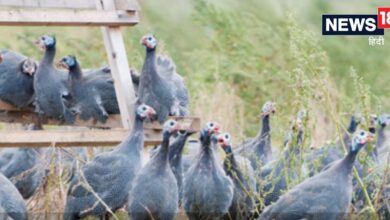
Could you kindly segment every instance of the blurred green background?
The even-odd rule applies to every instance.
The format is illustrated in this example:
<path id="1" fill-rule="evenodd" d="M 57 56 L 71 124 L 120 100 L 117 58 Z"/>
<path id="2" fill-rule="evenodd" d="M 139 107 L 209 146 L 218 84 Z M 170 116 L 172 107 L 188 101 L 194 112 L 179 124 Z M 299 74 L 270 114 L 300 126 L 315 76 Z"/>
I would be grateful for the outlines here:
<path id="1" fill-rule="evenodd" d="M 170 55 L 176 63 L 178 72 L 185 77 L 192 98 L 191 105 L 192 114 L 199 116 L 204 120 L 214 119 L 221 122 L 227 131 L 233 132 L 236 142 L 246 136 L 256 135 L 258 129 L 260 108 L 265 101 L 270 100 L 276 102 L 278 110 L 272 122 L 275 142 L 280 143 L 299 109 L 306 108 L 309 113 L 308 145 L 320 145 L 331 137 L 335 137 L 338 125 L 344 125 L 348 119 L 347 115 L 360 111 L 365 114 L 386 112 L 390 106 L 390 80 L 389 67 L 390 43 L 389 34 L 385 30 L 385 46 L 368 46 L 368 36 L 321 36 L 321 15 L 325 13 L 376 14 L 377 6 L 386 6 L 389 1 L 355 0 L 338 1 L 334 0 L 321 1 L 305 0 L 299 1 L 279 0 L 213 0 L 209 1 L 187 0 L 142 0 L 141 22 L 135 28 L 123 28 L 130 66 L 140 70 L 144 59 L 144 51 L 138 41 L 145 33 L 153 33 L 159 41 L 158 51 Z M 58 59 L 67 54 L 75 54 L 84 68 L 97 67 L 106 63 L 106 55 L 99 28 L 28 27 L 2 27 L 0 42 L 1 47 L 9 48 L 38 59 L 43 55 L 31 42 L 39 36 L 46 33 L 57 35 Z"/>

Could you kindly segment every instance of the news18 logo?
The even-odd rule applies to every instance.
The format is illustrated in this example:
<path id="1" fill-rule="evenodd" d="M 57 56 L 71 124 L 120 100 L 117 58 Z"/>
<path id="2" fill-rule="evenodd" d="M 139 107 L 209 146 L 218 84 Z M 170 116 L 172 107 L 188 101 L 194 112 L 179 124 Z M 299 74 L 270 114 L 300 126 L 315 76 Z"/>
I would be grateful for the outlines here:
<path id="1" fill-rule="evenodd" d="M 326 14 L 322 15 L 322 34 L 325 35 L 384 35 L 384 28 L 390 28 L 390 8 L 378 8 L 377 13 L 378 14 Z"/>

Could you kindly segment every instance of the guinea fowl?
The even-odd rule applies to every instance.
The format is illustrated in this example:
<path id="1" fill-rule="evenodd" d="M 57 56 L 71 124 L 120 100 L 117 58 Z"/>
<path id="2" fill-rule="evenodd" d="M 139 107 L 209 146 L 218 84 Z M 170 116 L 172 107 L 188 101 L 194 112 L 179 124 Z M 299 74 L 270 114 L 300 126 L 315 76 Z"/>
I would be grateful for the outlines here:
<path id="1" fill-rule="evenodd" d="M 110 83 L 107 78 L 101 77 L 96 77 L 89 79 L 84 77 L 80 66 L 77 60 L 74 56 L 69 55 L 62 58 L 59 62 L 61 66 L 69 70 L 69 83 L 70 91 L 72 98 L 72 110 L 80 115 L 80 119 L 84 120 L 88 120 L 92 118 L 102 123 L 105 123 L 109 115 L 104 105 L 101 94 L 97 87 L 106 84 L 106 88 L 107 87 L 111 86 L 111 90 L 114 91 L 114 87 L 112 82 Z M 115 95 L 112 99 L 116 100 Z"/>
<path id="2" fill-rule="evenodd" d="M 297 185 L 284 195 L 280 197 L 278 201 L 267 207 L 261 215 L 259 219 L 272 219 L 276 220 L 281 219 L 285 220 L 302 219 L 325 219 L 329 220 L 338 219 L 343 219 L 348 212 L 352 196 L 352 168 L 358 152 L 367 142 L 373 139 L 373 135 L 365 131 L 358 131 L 353 137 L 349 152 L 345 157 L 341 159 L 330 168 L 316 175 L 305 180 L 301 183 Z"/>
<path id="3" fill-rule="evenodd" d="M 234 186 L 234 192 L 232 202 L 230 206 L 228 214 L 225 215 L 223 219 L 252 219 L 253 215 L 254 207 L 254 202 L 251 197 L 256 191 L 255 179 L 253 173 L 247 173 L 246 167 L 242 168 L 237 161 L 232 149 L 230 134 L 226 133 L 218 135 L 218 142 L 226 154 L 226 156 L 223 163 L 223 167 L 227 175 L 233 180 Z"/>
<path id="4" fill-rule="evenodd" d="M 217 219 L 222 217 L 228 212 L 233 196 L 233 190 L 234 186 L 232 181 L 225 173 L 223 169 L 216 159 L 213 145 L 217 145 L 217 141 L 215 134 L 219 132 L 220 126 L 214 122 L 209 122 L 202 130 L 200 135 L 201 147 L 196 162 L 195 160 L 189 170 L 184 174 L 183 195 L 183 205 L 187 215 L 190 220 L 199 219 Z"/>
<path id="5" fill-rule="evenodd" d="M 379 160 L 383 161 L 388 158 L 386 158 L 381 155 L 386 155 L 386 151 L 387 153 L 389 150 L 386 144 L 388 144 L 387 138 L 386 135 L 386 128 L 390 123 L 390 115 L 386 114 L 382 114 L 384 115 L 381 115 L 378 121 L 380 126 L 378 132 L 378 136 L 376 144 L 376 148 L 378 152 L 378 156 L 382 156 L 380 157 L 385 159 L 381 159 Z"/>
<path id="6" fill-rule="evenodd" d="M 133 186 L 130 192 L 128 206 L 128 214 L 130 219 L 138 220 L 139 219 L 158 219 L 171 220 L 175 219 L 178 209 L 177 203 L 178 199 L 178 188 L 176 179 L 169 165 L 169 140 L 172 134 L 179 130 L 179 124 L 173 120 L 169 120 L 163 124 L 163 142 L 157 153 L 142 169 L 138 174 L 134 181 Z M 159 184 L 156 184 L 155 180 L 159 180 Z"/>
<path id="7" fill-rule="evenodd" d="M 169 160 L 170 166 L 175 177 L 177 182 L 179 198 L 179 204 L 181 204 L 181 201 L 183 193 L 183 174 L 182 153 L 186 142 L 189 136 L 193 134 L 192 132 L 184 131 L 180 131 L 179 134 L 169 148 Z"/>
<path id="8" fill-rule="evenodd" d="M 0 172 L 4 174 L 7 178 L 11 180 L 25 200 L 26 199 L 30 198 L 42 184 L 46 176 L 46 170 L 44 166 L 43 156 L 41 148 L 20 147 L 22 148 L 11 148 L 4 150 L 0 152 Z M 30 125 L 29 130 L 41 130 L 42 128 L 36 125 Z"/>
<path id="9" fill-rule="evenodd" d="M 25 107 L 31 104 L 33 100 L 34 95 L 33 82 L 33 78 L 37 68 L 37 65 L 35 61 L 23 55 L 4 49 L 0 51 L 2 61 L 0 64 L 0 99 L 7 102 L 12 104 L 19 108 Z"/>
<path id="10" fill-rule="evenodd" d="M 188 93 L 181 76 L 176 73 L 174 64 L 170 59 L 162 58 L 158 58 L 156 62 L 156 53 L 157 41 L 153 35 L 146 35 L 141 40 L 142 44 L 146 47 L 146 54 L 142 72 L 140 76 L 139 83 L 138 96 L 141 101 L 149 105 L 155 109 L 158 115 L 158 119 L 162 124 L 170 115 L 181 116 L 185 116 L 188 112 Z"/>
<path id="11" fill-rule="evenodd" d="M 82 218 L 90 215 L 94 215 L 104 217 L 108 212 L 106 206 L 114 212 L 122 207 L 126 204 L 133 181 L 137 173 L 141 168 L 141 153 L 144 143 L 143 124 L 146 119 L 151 120 L 155 115 L 155 111 L 147 105 L 141 104 L 136 108 L 136 116 L 131 133 L 112 151 L 101 153 L 85 165 L 81 169 L 72 180 L 69 187 L 67 200 L 64 215 L 64 220 Z"/>
<path id="12" fill-rule="evenodd" d="M 300 165 L 296 165 L 302 160 L 299 158 L 303 141 L 304 131 L 303 122 L 303 118 L 299 115 L 295 122 L 295 124 L 292 128 L 292 132 L 288 135 L 288 139 L 285 143 L 285 148 L 279 159 L 270 162 L 263 167 L 260 173 L 260 178 L 261 180 L 259 188 L 260 196 L 263 200 L 263 205 L 267 206 L 276 201 L 289 186 L 291 184 L 297 179 L 299 171 L 293 168 L 296 167 L 301 167 Z M 296 134 L 295 140 L 293 135 Z"/>
<path id="13" fill-rule="evenodd" d="M 44 35 L 38 39 L 36 43 L 39 47 L 45 51 L 44 55 L 40 63 L 35 75 L 34 80 L 34 88 L 36 96 L 36 100 L 35 104 L 38 112 L 40 116 L 45 115 L 52 118 L 58 119 L 65 120 L 66 123 L 72 124 L 75 120 L 75 116 L 67 106 L 70 98 L 70 93 L 66 87 L 61 79 L 61 74 L 58 70 L 54 68 L 53 63 L 56 51 L 56 39 L 52 36 Z"/>
<path id="14" fill-rule="evenodd" d="M 271 130 L 270 125 L 270 121 L 269 123 L 271 113 L 275 113 L 276 110 L 274 104 L 271 102 L 266 102 L 262 108 L 262 125 L 261 129 L 255 138 L 251 139 L 252 140 L 247 140 L 240 144 L 236 152 L 241 155 L 247 157 L 251 162 L 252 167 L 256 170 L 258 167 L 267 163 L 272 159 L 271 138 L 270 132 Z"/>
<path id="15" fill-rule="evenodd" d="M 360 116 L 351 116 L 349 125 L 347 131 L 343 135 L 342 140 L 335 144 L 328 147 L 322 147 L 311 152 L 305 157 L 305 162 L 304 168 L 308 170 L 304 170 L 306 171 L 308 176 L 312 176 L 325 168 L 325 167 L 343 157 L 344 153 L 342 147 L 344 146 L 348 147 L 350 143 L 350 137 L 357 129 L 359 125 L 361 120 Z"/>
<path id="16" fill-rule="evenodd" d="M 184 171 L 189 170 L 184 168 L 185 165 L 190 166 L 191 161 L 187 158 L 183 160 L 183 155 L 182 155 L 184 147 L 189 136 L 193 134 L 193 132 L 183 131 L 179 131 L 178 135 L 172 143 L 170 144 L 169 149 L 169 160 L 170 166 L 175 177 L 177 182 L 179 193 L 179 207 L 181 204 L 181 200 L 183 192 L 182 193 L 183 179 L 183 175 Z M 158 146 L 150 152 L 150 156 L 151 158 L 155 156 L 158 152 L 159 151 L 161 146 Z M 187 163 L 189 164 L 183 164 L 183 161 Z"/>
<path id="17" fill-rule="evenodd" d="M 118 114 L 120 113 L 115 91 L 114 84 L 114 80 L 112 77 L 110 68 L 106 66 L 97 69 L 93 69 L 85 72 L 84 77 L 87 81 L 91 81 L 95 82 L 93 83 L 95 87 L 99 94 L 100 94 L 103 105 L 106 110 L 108 114 Z"/>
<path id="18" fill-rule="evenodd" d="M 191 166 L 193 161 L 194 161 L 198 153 L 200 148 L 200 144 L 198 140 L 190 140 L 188 143 L 188 148 L 187 146 L 188 151 L 187 154 L 182 155 L 182 162 L 183 174 L 187 172 Z"/>
<path id="19" fill-rule="evenodd" d="M 0 174 L 0 210 L 3 209 L 1 210 L 5 213 L 0 213 L 1 215 L 5 215 L 11 219 L 18 220 L 26 220 L 28 219 L 27 214 L 27 210 L 25 202 L 14 185 L 1 173 Z M 5 216 L 0 216 L 3 217 Z M 4 218 L 7 219 L 9 218 Z"/>

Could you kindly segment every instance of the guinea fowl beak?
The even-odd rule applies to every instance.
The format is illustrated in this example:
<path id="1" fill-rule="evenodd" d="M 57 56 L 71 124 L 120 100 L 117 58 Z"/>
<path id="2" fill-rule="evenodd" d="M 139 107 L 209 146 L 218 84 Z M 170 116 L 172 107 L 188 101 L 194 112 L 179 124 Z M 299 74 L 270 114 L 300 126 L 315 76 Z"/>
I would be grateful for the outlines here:
<path id="1" fill-rule="evenodd" d="M 44 50 L 46 49 L 46 47 L 40 39 L 36 39 L 38 40 L 34 41 L 35 42 L 33 43 L 39 47 L 39 49 Z"/>
<path id="2" fill-rule="evenodd" d="M 368 142 L 374 141 L 375 137 L 375 135 L 371 133 L 368 133 L 367 139 L 367 143 Z"/>
<path id="3" fill-rule="evenodd" d="M 56 65 L 57 68 L 63 68 L 68 69 L 69 68 L 68 65 L 63 61 L 61 60 L 57 62 Z"/>
<path id="4" fill-rule="evenodd" d="M 148 117 L 152 119 L 156 119 L 157 113 L 156 115 L 156 111 L 152 108 L 149 108 L 147 112 Z"/>
<path id="5" fill-rule="evenodd" d="M 28 68 L 26 72 L 29 76 L 33 76 L 34 72 L 34 68 Z"/>
<path id="6" fill-rule="evenodd" d="M 219 134 L 220 134 L 221 126 L 218 124 L 216 122 L 212 131 L 212 133 Z"/>

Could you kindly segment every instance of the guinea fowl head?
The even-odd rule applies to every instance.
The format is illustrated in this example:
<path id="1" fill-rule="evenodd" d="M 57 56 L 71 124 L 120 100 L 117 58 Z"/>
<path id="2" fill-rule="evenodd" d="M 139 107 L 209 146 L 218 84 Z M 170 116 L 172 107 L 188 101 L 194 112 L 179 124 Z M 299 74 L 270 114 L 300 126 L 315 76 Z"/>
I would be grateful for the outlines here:
<path id="1" fill-rule="evenodd" d="M 216 122 L 208 122 L 204 128 L 203 127 L 203 131 L 209 134 L 210 135 L 214 134 L 218 134 L 219 133 L 221 128 L 219 124 Z"/>
<path id="2" fill-rule="evenodd" d="M 145 46 L 148 50 L 153 50 L 155 49 L 157 45 L 157 41 L 155 37 L 151 34 L 150 34 L 143 36 L 141 39 L 141 44 Z"/>
<path id="3" fill-rule="evenodd" d="M 389 125 L 390 123 L 390 115 L 386 114 L 382 114 L 379 119 L 378 122 L 380 125 L 380 126 L 385 127 Z"/>
<path id="4" fill-rule="evenodd" d="M 24 60 L 21 65 L 21 69 L 22 73 L 23 73 L 29 76 L 33 76 L 35 73 L 37 69 L 37 65 L 36 64 L 32 59 L 28 58 L 29 59 Z"/>
<path id="5" fill-rule="evenodd" d="M 204 141 L 208 142 L 214 134 L 219 134 L 220 132 L 221 127 L 220 126 L 217 122 L 208 122 L 204 128 L 202 130 L 200 134 L 200 138 L 201 142 L 205 142 Z M 215 141 L 217 141 L 216 139 Z"/>
<path id="6" fill-rule="evenodd" d="M 231 135 L 229 133 L 225 132 L 218 135 L 217 138 L 219 144 L 222 148 L 226 154 L 230 154 L 232 153 L 231 140 Z"/>
<path id="7" fill-rule="evenodd" d="M 352 153 L 356 153 L 367 143 L 373 140 L 374 140 L 374 136 L 372 133 L 362 130 L 355 132 L 354 136 L 353 134 L 352 144 L 350 148 L 350 150 Z"/>
<path id="8" fill-rule="evenodd" d="M 174 120 L 170 119 L 166 121 L 163 126 L 163 133 L 166 134 L 170 135 L 174 134 L 179 131 L 180 127 L 178 122 Z"/>
<path id="9" fill-rule="evenodd" d="M 275 104 L 272 102 L 268 101 L 263 105 L 262 109 L 262 113 L 263 117 L 266 116 L 270 115 L 271 113 L 275 113 L 276 111 Z"/>
<path id="10" fill-rule="evenodd" d="M 378 122 L 378 118 L 376 114 L 371 114 L 370 117 L 369 126 L 369 130 L 371 133 L 375 133 L 375 129 Z"/>
<path id="11" fill-rule="evenodd" d="M 70 69 L 75 68 L 77 64 L 77 60 L 75 56 L 69 55 L 64 57 L 58 62 L 58 64 L 59 66 L 69 70 Z"/>
<path id="12" fill-rule="evenodd" d="M 155 110 L 151 107 L 147 105 L 143 104 L 142 104 L 138 106 L 136 113 L 137 117 L 141 119 L 141 120 L 150 119 L 150 120 L 154 118 L 156 115 L 156 114 Z"/>
<path id="13" fill-rule="evenodd" d="M 54 36 L 46 35 L 44 35 L 40 37 L 35 43 L 40 49 L 45 50 L 52 48 L 54 48 L 56 44 L 56 40 Z"/>

